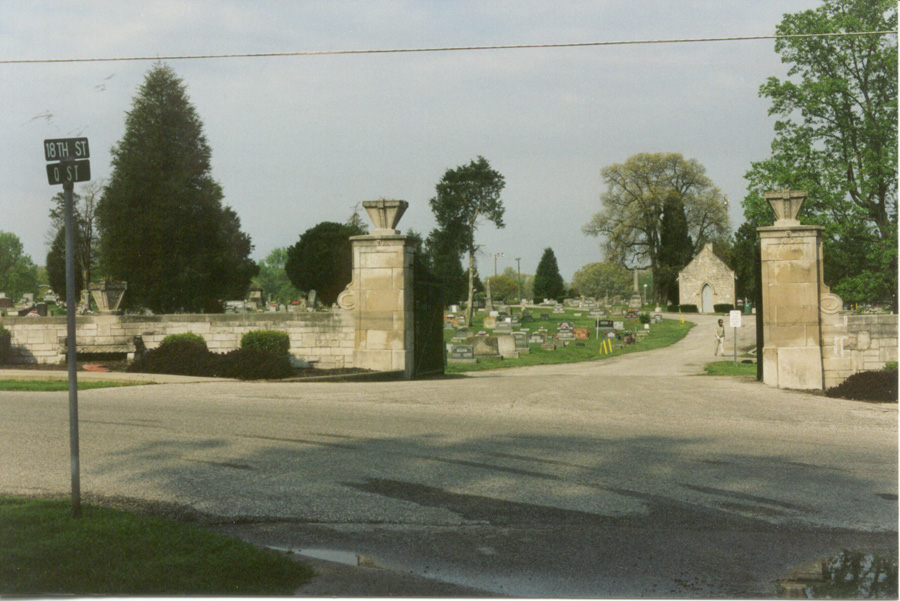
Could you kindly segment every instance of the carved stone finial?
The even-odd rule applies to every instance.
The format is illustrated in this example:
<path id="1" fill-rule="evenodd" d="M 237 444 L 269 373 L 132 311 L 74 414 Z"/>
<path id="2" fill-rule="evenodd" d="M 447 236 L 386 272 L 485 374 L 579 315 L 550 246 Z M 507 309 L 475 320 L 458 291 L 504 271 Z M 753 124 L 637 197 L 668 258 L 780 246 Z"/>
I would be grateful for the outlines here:
<path id="1" fill-rule="evenodd" d="M 362 204 L 375 227 L 372 235 L 392 235 L 401 233 L 396 228 L 396 227 L 405 211 L 408 206 L 408 202 L 401 200 L 395 200 L 381 199 L 373 201 L 364 201 Z"/>
<path id="2" fill-rule="evenodd" d="M 808 195 L 806 191 L 783 189 L 776 191 L 765 193 L 765 198 L 775 213 L 776 217 L 775 226 L 785 226 L 800 225 L 797 216 Z"/>

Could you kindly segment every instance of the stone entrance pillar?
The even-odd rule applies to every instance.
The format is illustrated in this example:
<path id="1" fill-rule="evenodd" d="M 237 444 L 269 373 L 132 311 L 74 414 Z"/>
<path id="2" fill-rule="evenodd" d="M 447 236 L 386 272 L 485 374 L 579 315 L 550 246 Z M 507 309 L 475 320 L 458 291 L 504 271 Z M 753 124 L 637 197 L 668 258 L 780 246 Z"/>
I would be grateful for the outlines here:
<path id="1" fill-rule="evenodd" d="M 767 385 L 793 389 L 824 389 L 824 376 L 821 346 L 822 334 L 820 299 L 829 292 L 823 281 L 822 233 L 825 227 L 802 225 L 796 217 L 808 194 L 804 191 L 781 190 L 764 195 L 778 218 L 773 226 L 759 228 L 761 246 L 764 346 L 762 353 L 764 381 Z"/>
<path id="2" fill-rule="evenodd" d="M 416 242 L 395 229 L 409 203 L 401 200 L 380 200 L 362 202 L 375 227 L 371 234 L 352 237 L 353 253 L 352 281 L 338 299 L 339 307 L 355 312 L 356 330 L 354 352 L 354 366 L 361 368 L 382 371 L 402 371 L 407 379 L 412 378 L 414 354 L 414 323 L 413 262 Z"/>

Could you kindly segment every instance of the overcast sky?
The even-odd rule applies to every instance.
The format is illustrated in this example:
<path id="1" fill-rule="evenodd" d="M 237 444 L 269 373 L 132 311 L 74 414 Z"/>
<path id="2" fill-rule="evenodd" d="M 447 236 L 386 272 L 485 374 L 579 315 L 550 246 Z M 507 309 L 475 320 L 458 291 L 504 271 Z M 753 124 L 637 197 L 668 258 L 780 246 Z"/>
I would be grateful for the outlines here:
<path id="1" fill-rule="evenodd" d="M 677 152 L 698 160 L 728 197 L 733 229 L 742 222 L 743 177 L 753 161 L 767 158 L 773 134 L 768 102 L 757 95 L 766 77 L 786 74 L 771 40 L 704 43 L 420 53 L 179 60 L 167 62 L 185 82 L 213 152 L 213 173 L 255 244 L 254 259 L 262 259 L 274 248 L 294 244 L 302 232 L 322 221 L 345 221 L 359 202 L 383 197 L 405 199 L 411 204 L 399 227 L 426 234 L 435 226 L 428 202 L 444 172 L 482 155 L 505 176 L 505 229 L 482 224 L 476 239 L 485 245 L 479 263 L 482 275 L 492 275 L 497 252 L 499 272 L 521 258 L 521 272 L 533 274 L 545 247 L 553 248 L 566 281 L 583 265 L 603 259 L 598 239 L 582 235 L 581 228 L 600 207 L 600 169 L 639 152 Z M 595 0 L 582 2 L 534 1 L 190 1 L 0 1 L 0 60 L 125 57 L 565 43 L 772 35 L 783 14 L 816 7 L 818 0 Z M 94 180 L 110 175 L 110 149 L 124 134 L 125 114 L 153 61 L 43 64 L 0 64 L 0 230 L 16 233 L 37 265 L 46 262 L 50 199 L 62 187 L 48 185 L 42 148 L 43 139 L 87 136 Z"/>

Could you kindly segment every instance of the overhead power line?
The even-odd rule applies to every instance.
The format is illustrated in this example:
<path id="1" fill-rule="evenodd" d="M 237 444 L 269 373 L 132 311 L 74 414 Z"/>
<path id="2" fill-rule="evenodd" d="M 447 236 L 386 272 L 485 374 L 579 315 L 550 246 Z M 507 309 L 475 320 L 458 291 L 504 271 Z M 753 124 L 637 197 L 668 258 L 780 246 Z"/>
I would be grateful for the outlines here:
<path id="1" fill-rule="evenodd" d="M 494 45 L 420 48 L 338 50 L 255 53 L 209 54 L 187 55 L 83 58 L 29 59 L 14 59 L 0 60 L 0 64 L 70 63 L 89 62 L 138 61 L 218 59 L 308 56 L 415 53 L 502 50 L 573 48 L 607 46 L 665 44 L 743 41 L 800 38 L 826 38 L 833 37 L 897 35 L 897 30 L 882 31 L 826 33 L 708 38 L 668 39 L 545 44 Z"/>

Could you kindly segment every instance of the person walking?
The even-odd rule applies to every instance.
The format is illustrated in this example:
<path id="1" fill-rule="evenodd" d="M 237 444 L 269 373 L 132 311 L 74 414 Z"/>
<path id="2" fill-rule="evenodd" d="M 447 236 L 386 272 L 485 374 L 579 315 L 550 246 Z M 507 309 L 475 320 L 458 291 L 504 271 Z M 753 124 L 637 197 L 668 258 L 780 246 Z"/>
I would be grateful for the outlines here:
<path id="1" fill-rule="evenodd" d="M 719 319 L 718 324 L 716 330 L 716 339 L 715 356 L 724 356 L 725 331 L 723 319 Z"/>

